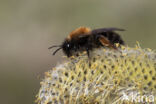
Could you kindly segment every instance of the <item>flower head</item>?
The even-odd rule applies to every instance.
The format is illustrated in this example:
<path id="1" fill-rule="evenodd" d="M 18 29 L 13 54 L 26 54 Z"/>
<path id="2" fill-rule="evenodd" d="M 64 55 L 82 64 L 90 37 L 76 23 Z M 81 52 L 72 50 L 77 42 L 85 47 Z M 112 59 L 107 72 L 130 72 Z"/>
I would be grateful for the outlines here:
<path id="1" fill-rule="evenodd" d="M 126 47 L 122 46 L 119 50 L 105 49 L 103 48 L 94 50 L 91 57 L 89 59 L 85 53 L 75 58 L 69 60 L 57 66 L 51 70 L 46 73 L 44 78 L 41 83 L 41 87 L 37 96 L 37 102 L 40 104 L 108 104 L 117 103 L 121 104 L 130 103 L 138 103 L 138 97 L 146 95 L 147 97 L 151 95 L 156 96 L 156 53 L 149 49 L 142 49 L 139 47 L 134 48 Z M 132 93 L 136 95 L 137 100 L 133 100 L 131 95 Z M 147 101 L 143 97 L 143 101 L 150 102 L 149 100 Z"/>

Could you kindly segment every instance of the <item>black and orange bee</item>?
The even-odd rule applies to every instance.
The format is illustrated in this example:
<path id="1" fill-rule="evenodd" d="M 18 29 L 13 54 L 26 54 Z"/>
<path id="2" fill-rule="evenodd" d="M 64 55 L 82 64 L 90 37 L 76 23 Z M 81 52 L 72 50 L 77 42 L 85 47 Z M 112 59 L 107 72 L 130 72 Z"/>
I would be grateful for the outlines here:
<path id="1" fill-rule="evenodd" d="M 57 45 L 49 47 L 49 49 L 56 47 L 60 47 L 58 49 L 53 52 L 53 56 L 54 55 L 61 49 L 63 50 L 64 54 L 68 57 L 75 55 L 76 55 L 80 52 L 86 51 L 88 56 L 90 55 L 90 51 L 94 49 L 94 48 L 107 47 L 115 49 L 117 49 L 117 46 L 116 48 L 115 43 L 120 43 L 118 44 L 124 45 L 124 42 L 120 36 L 120 35 L 113 31 L 124 31 L 124 29 L 114 28 L 103 28 L 91 30 L 90 28 L 84 27 L 80 27 L 70 33 L 61 45 L 55 46 Z"/>

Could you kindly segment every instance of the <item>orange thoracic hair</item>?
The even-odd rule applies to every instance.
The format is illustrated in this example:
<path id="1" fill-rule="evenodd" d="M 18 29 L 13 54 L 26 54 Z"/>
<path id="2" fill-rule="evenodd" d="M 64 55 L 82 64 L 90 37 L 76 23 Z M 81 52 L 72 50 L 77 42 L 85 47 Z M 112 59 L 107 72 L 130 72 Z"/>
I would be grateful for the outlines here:
<path id="1" fill-rule="evenodd" d="M 67 40 L 71 40 L 72 38 L 76 38 L 80 35 L 89 35 L 89 34 L 91 31 L 91 29 L 87 27 L 80 27 L 78 28 L 73 31 L 68 35 Z"/>

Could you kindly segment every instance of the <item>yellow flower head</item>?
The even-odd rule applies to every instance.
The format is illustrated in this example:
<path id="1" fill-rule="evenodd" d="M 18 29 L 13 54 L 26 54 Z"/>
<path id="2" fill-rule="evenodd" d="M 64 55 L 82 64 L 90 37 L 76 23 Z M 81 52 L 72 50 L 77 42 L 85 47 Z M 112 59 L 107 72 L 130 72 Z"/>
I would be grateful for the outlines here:
<path id="1" fill-rule="evenodd" d="M 121 47 L 118 51 L 111 49 L 105 49 L 103 48 L 92 51 L 92 56 L 88 59 L 87 55 L 83 54 L 75 58 L 69 60 L 57 66 L 50 71 L 46 72 L 45 77 L 41 83 L 41 87 L 37 96 L 37 103 L 40 104 L 114 104 L 119 104 L 140 103 L 155 102 L 156 92 L 156 54 L 153 50 L 147 49 L 142 49 L 138 47 L 134 48 L 125 47 Z"/>

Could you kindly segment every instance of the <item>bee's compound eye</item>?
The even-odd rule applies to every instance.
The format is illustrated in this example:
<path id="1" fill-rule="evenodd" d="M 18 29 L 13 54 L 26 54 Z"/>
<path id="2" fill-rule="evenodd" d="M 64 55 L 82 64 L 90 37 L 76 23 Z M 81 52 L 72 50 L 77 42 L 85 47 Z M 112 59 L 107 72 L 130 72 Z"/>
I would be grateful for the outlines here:
<path id="1" fill-rule="evenodd" d="M 67 47 L 70 47 L 69 43 L 68 45 L 67 43 Z"/>

